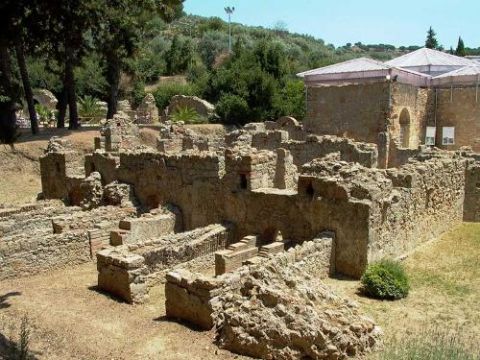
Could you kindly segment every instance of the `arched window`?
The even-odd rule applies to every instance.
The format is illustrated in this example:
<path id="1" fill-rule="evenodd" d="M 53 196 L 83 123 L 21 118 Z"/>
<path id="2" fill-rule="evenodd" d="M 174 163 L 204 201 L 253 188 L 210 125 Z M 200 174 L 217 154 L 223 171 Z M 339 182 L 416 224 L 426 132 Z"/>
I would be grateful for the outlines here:
<path id="1" fill-rule="evenodd" d="M 399 120 L 400 126 L 399 143 L 402 148 L 407 148 L 409 147 L 410 135 L 410 116 L 409 111 L 405 108 L 401 111 Z"/>

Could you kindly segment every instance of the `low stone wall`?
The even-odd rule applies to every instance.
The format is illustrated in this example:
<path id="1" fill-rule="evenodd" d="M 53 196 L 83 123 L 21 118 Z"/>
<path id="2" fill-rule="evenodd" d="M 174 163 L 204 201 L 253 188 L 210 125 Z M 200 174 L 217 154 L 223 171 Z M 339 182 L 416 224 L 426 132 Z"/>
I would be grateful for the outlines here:
<path id="1" fill-rule="evenodd" d="M 211 329 L 213 325 L 212 313 L 218 304 L 218 297 L 225 294 L 234 293 L 240 288 L 243 279 L 258 265 L 267 266 L 278 264 L 282 266 L 289 266 L 300 262 L 319 278 L 326 278 L 332 271 L 331 265 L 334 239 L 333 234 L 324 234 L 313 240 L 292 248 L 287 251 L 272 255 L 260 261 L 255 265 L 241 267 L 235 271 L 213 278 L 198 274 L 193 274 L 185 270 L 178 270 L 168 273 L 166 277 L 167 281 L 165 286 L 166 306 L 167 317 L 185 320 L 204 329 Z"/>
<path id="2" fill-rule="evenodd" d="M 89 262 L 95 259 L 95 252 L 107 244 L 110 231 L 120 219 L 130 213 L 128 209 L 118 209 L 111 207 L 99 208 L 89 212 L 82 211 L 78 208 L 65 207 L 61 206 L 53 207 L 46 206 L 34 209 L 25 213 L 18 213 L 0 221 L 0 226 L 5 234 L 0 242 L 0 280 L 5 278 L 25 276 L 58 268 Z"/>
<path id="3" fill-rule="evenodd" d="M 0 245 L 0 280 L 12 277 L 31 275 L 42 271 L 46 271 L 65 266 L 69 266 L 83 263 L 91 261 L 91 254 L 88 234 L 84 231 L 76 231 L 63 234 L 51 234 L 46 236 L 25 238 L 19 238 L 13 241 L 2 242 Z"/>
<path id="4" fill-rule="evenodd" d="M 148 288 L 160 280 L 161 271 L 175 265 L 189 261 L 225 248 L 228 240 L 228 228 L 222 225 L 210 225 L 210 226 L 183 233 L 169 235 L 159 238 L 118 247 L 105 249 L 97 253 L 98 284 L 99 288 L 121 298 L 129 303 L 142 303 L 148 298 Z"/>

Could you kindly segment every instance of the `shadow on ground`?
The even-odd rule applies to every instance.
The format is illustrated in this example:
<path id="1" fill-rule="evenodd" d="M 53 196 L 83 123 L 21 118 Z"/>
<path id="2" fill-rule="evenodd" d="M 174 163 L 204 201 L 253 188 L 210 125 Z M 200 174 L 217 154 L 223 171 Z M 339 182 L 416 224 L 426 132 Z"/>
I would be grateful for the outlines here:
<path id="1" fill-rule="evenodd" d="M 10 292 L 0 296 L 0 309 L 2 309 L 7 308 L 11 306 L 7 301 L 10 297 L 16 296 L 20 296 L 21 294 L 21 292 Z"/>
<path id="2" fill-rule="evenodd" d="M 35 141 L 47 141 L 53 136 L 63 137 L 84 132 L 99 130 L 99 126 L 90 126 L 84 127 L 73 131 L 68 129 L 46 128 L 41 128 L 40 133 L 36 135 L 32 135 L 29 129 L 20 129 L 20 136 L 15 143 L 17 144 L 25 143 Z"/>
<path id="3" fill-rule="evenodd" d="M 189 329 L 196 332 L 207 332 L 210 330 L 206 330 L 194 324 L 188 322 L 181 319 L 174 318 L 170 318 L 165 315 L 152 319 L 156 322 L 173 323 L 178 324 L 188 328 Z"/>

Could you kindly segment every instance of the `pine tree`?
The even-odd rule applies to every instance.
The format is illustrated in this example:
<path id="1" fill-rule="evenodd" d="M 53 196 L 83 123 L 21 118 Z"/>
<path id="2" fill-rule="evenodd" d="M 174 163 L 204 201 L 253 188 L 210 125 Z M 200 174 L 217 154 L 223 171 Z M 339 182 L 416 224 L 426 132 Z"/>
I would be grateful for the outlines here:
<path id="1" fill-rule="evenodd" d="M 436 49 L 440 46 L 438 46 L 438 41 L 436 38 L 436 34 L 431 25 L 427 33 L 427 38 L 425 43 L 425 47 L 431 49 Z"/>
<path id="2" fill-rule="evenodd" d="M 455 55 L 463 57 L 466 56 L 466 52 L 464 42 L 462 38 L 460 37 L 459 36 L 458 42 L 457 49 L 456 47 Z"/>

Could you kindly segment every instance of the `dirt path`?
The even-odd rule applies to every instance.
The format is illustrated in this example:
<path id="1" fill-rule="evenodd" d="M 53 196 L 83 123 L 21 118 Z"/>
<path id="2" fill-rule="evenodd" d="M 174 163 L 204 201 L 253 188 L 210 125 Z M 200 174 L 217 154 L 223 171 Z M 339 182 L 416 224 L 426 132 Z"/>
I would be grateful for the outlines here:
<path id="1" fill-rule="evenodd" d="M 87 264 L 78 267 L 27 278 L 0 282 L 0 309 L 1 331 L 5 336 L 9 336 L 9 324 L 18 323 L 24 314 L 28 314 L 32 327 L 32 341 L 31 348 L 38 359 L 230 359 L 239 358 L 234 355 L 216 348 L 212 341 L 212 332 L 201 332 L 165 319 L 164 292 L 162 285 L 153 289 L 148 304 L 134 306 L 119 302 L 95 290 L 97 272 L 94 264 Z"/>

